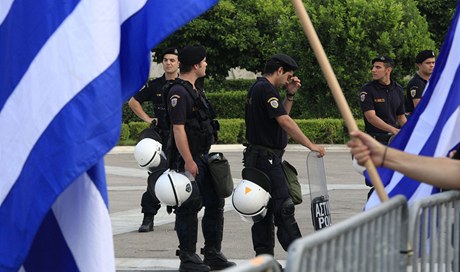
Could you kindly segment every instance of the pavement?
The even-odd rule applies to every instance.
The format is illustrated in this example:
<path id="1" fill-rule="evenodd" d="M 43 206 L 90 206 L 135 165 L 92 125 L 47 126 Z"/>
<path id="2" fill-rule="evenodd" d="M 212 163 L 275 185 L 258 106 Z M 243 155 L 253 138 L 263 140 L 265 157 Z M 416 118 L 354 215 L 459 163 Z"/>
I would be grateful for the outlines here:
<path id="1" fill-rule="evenodd" d="M 163 206 L 155 217 L 153 232 L 141 233 L 137 232 L 143 217 L 140 205 L 141 196 L 146 189 L 147 172 L 139 168 L 134 158 L 132 146 L 118 146 L 109 152 L 105 157 L 109 199 L 109 204 L 115 250 L 116 264 L 117 271 L 178 271 L 179 261 L 175 254 L 178 245 L 178 241 L 174 228 L 174 214 L 168 214 Z M 369 188 L 364 185 L 363 177 L 354 170 L 348 148 L 344 145 L 325 145 L 327 153 L 324 159 L 326 178 L 328 190 L 332 224 L 337 223 L 362 212 Z M 250 232 L 251 224 L 243 221 L 233 208 L 230 197 L 226 198 L 225 211 L 224 238 L 222 246 L 222 251 L 228 259 L 239 264 L 246 262 L 254 257 Z M 314 233 L 310 210 L 310 197 L 306 159 L 309 152 L 307 148 L 297 145 L 288 145 L 284 158 L 297 168 L 303 196 L 303 203 L 296 206 L 296 218 L 303 236 Z M 235 186 L 241 178 L 243 145 L 214 145 L 211 151 L 223 152 L 229 161 Z M 288 255 L 276 241 L 275 252 L 275 257 L 283 266 Z M 203 237 L 199 226 L 198 234 L 197 253 L 203 245 Z"/>

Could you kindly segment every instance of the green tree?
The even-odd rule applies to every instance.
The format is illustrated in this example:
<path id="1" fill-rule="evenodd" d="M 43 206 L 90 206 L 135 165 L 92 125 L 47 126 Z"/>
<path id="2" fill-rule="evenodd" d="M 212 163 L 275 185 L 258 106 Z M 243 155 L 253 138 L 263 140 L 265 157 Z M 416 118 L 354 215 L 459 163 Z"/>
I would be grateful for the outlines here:
<path id="1" fill-rule="evenodd" d="M 175 33 L 156 48 L 154 52 L 160 52 L 164 48 L 170 46 L 184 46 L 188 44 L 201 44 L 207 48 L 208 62 L 207 74 L 217 79 L 222 79 L 226 77 L 230 68 L 240 67 L 255 72 L 261 71 L 267 57 L 277 51 L 274 43 L 280 27 L 280 15 L 289 11 L 288 7 L 284 1 L 280 0 L 221 0 L 216 6 L 201 16 L 195 19 Z"/>
<path id="2" fill-rule="evenodd" d="M 452 19 L 454 14 L 457 1 L 453 0 L 418 0 L 417 6 L 423 16 L 425 16 L 429 26 L 429 30 L 436 44 L 436 49 L 439 51 L 443 43 Z"/>
<path id="3" fill-rule="evenodd" d="M 398 0 L 375 0 L 371 1 L 363 0 L 304 0 L 305 5 L 323 46 L 353 113 L 357 117 L 361 116 L 358 103 L 358 92 L 363 83 L 371 80 L 371 59 L 380 54 L 385 54 L 395 59 L 397 66 L 393 73 L 395 79 L 400 79 L 415 72 L 413 60 L 418 51 L 435 46 L 429 35 L 427 22 L 420 14 L 414 1 L 408 0 L 403 3 Z M 282 17 L 282 27 L 278 41 L 279 45 L 283 47 L 285 52 L 295 57 L 301 67 L 297 73 L 303 82 L 303 87 L 299 94 L 299 99 L 307 99 L 309 107 L 300 111 L 294 107 L 292 114 L 298 118 L 313 117 L 338 117 L 339 113 L 313 52 L 301 28 L 298 18 L 294 14 Z"/>

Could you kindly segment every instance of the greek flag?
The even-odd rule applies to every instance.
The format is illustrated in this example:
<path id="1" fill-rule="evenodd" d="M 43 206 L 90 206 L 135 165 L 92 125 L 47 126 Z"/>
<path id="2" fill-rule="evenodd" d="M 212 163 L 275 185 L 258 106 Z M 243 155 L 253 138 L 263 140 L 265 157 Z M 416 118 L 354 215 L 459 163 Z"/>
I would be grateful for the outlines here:
<path id="1" fill-rule="evenodd" d="M 0 271 L 115 271 L 114 253 L 103 157 L 118 141 L 121 126 L 122 104 L 138 90 L 147 79 L 150 63 L 149 50 L 180 27 L 213 6 L 218 0 L 71 0 L 67 1 L 45 0 L 1 0 L 0 5 L 0 263 Z"/>
<path id="2" fill-rule="evenodd" d="M 389 146 L 414 154 L 435 157 L 446 156 L 460 141 L 460 24 L 459 20 L 460 12 L 458 5 L 455 14 L 442 48 L 436 62 L 434 71 L 424 92 L 423 96 L 414 113 Z M 385 186 L 386 191 L 390 198 L 396 195 L 401 194 L 405 196 L 410 204 L 416 200 L 439 192 L 438 188 L 411 179 L 397 172 L 387 169 L 379 169 L 379 173 Z M 365 208 L 368 209 L 381 203 L 375 191 L 369 199 Z"/>

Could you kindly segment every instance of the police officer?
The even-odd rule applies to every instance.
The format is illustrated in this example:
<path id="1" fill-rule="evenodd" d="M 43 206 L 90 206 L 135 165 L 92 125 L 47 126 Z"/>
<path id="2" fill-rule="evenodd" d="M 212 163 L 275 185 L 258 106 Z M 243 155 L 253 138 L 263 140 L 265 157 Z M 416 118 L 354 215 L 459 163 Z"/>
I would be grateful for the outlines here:
<path id="1" fill-rule="evenodd" d="M 399 132 L 400 128 L 405 124 L 407 120 L 405 114 L 403 87 L 395 81 L 391 79 L 391 75 L 394 65 L 394 61 L 387 56 L 380 55 L 372 60 L 373 67 L 372 70 L 373 81 L 364 84 L 360 91 L 360 104 L 364 117 L 365 127 L 365 131 L 375 139 L 381 143 L 387 145 L 391 137 Z M 371 188 L 368 194 L 368 199 L 374 190 L 372 183 L 366 179 L 364 183 Z"/>
<path id="2" fill-rule="evenodd" d="M 434 51 L 430 50 L 423 50 L 417 54 L 415 61 L 418 68 L 417 72 L 409 82 L 406 89 L 406 101 L 405 105 L 406 109 L 406 114 L 410 115 L 418 104 L 422 96 L 423 92 L 430 77 L 434 69 L 435 63 L 435 55 Z"/>
<path id="3" fill-rule="evenodd" d="M 192 180 L 192 194 L 188 200 L 175 210 L 176 214 L 175 228 L 179 241 L 179 249 L 176 253 L 180 259 L 179 271 L 206 271 L 223 269 L 236 264 L 228 261 L 221 251 L 221 246 L 223 238 L 223 215 L 224 199 L 218 197 L 213 187 L 210 173 L 207 164 L 208 153 L 211 145 L 215 143 L 218 129 L 213 110 L 211 105 L 201 90 L 197 88 L 195 84 L 198 78 L 206 76 L 206 49 L 201 46 L 187 46 L 181 50 L 179 56 L 181 75 L 170 88 L 168 98 L 168 108 L 172 130 L 169 151 L 170 168 L 186 172 Z M 197 215 L 202 206 L 206 207 L 202 221 L 202 229 L 205 242 L 201 253 L 205 255 L 203 261 L 196 253 L 198 221 Z"/>
<path id="4" fill-rule="evenodd" d="M 245 118 L 247 146 L 244 152 L 244 166 L 258 169 L 265 173 L 270 180 L 271 196 L 265 217 L 260 221 L 254 223 L 251 229 L 253 245 L 256 255 L 265 254 L 274 255 L 274 226 L 277 226 L 277 238 L 285 251 L 293 241 L 302 236 L 294 215 L 295 210 L 293 202 L 289 194 L 281 163 L 284 150 L 288 142 L 288 135 L 297 142 L 310 149 L 319 152 L 319 156 L 325 156 L 325 147 L 316 145 L 305 136 L 296 123 L 289 115 L 297 90 L 301 87 L 301 82 L 297 77 L 293 76 L 293 72 L 298 69 L 298 65 L 290 56 L 283 54 L 278 54 L 271 57 L 265 65 L 263 76 L 258 78 L 248 92 L 245 108 Z M 286 87 L 286 99 L 282 100 L 278 88 Z"/>
<path id="5" fill-rule="evenodd" d="M 372 60 L 373 67 L 372 70 L 373 81 L 364 84 L 360 91 L 360 104 L 364 117 L 365 127 L 365 131 L 372 136 L 378 141 L 387 145 L 391 136 L 398 133 L 400 129 L 406 122 L 404 103 L 404 97 L 403 88 L 395 81 L 391 79 L 391 75 L 394 65 L 393 60 L 387 56 L 378 56 Z"/>
<path id="6" fill-rule="evenodd" d="M 173 80 L 178 77 L 179 72 L 178 49 L 173 47 L 164 50 L 161 55 L 163 70 L 164 68 L 164 75 L 153 80 L 149 80 L 139 92 L 130 99 L 128 103 L 133 112 L 142 120 L 150 124 L 160 136 L 163 150 L 167 147 L 167 143 L 169 136 L 169 121 L 167 115 L 165 102 L 164 85 L 169 81 Z M 154 217 L 161 206 L 157 198 L 155 197 L 147 191 L 143 195 L 141 200 L 142 212 L 144 216 L 142 223 L 138 230 L 140 232 L 146 232 L 153 231 Z M 148 101 L 152 102 L 154 117 L 151 117 L 146 113 L 142 107 L 142 103 Z"/>

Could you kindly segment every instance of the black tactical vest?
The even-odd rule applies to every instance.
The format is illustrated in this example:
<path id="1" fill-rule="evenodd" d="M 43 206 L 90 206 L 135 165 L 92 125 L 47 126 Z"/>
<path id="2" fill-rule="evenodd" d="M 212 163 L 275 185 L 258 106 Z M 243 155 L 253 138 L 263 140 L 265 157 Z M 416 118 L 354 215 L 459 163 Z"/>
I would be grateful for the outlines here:
<path id="1" fill-rule="evenodd" d="M 190 83 L 179 78 L 178 78 L 172 82 L 168 82 L 165 88 L 170 89 L 173 85 L 178 84 L 182 85 L 193 99 L 194 103 L 192 110 L 192 115 L 187 117 L 185 125 L 185 129 L 190 150 L 192 156 L 208 153 L 211 145 L 217 142 L 217 132 L 219 129 L 219 125 L 218 121 L 213 119 L 217 116 L 211 104 L 204 94 L 204 92 L 198 89 L 195 91 Z M 171 133 L 172 143 L 174 143 L 173 133 Z"/>

